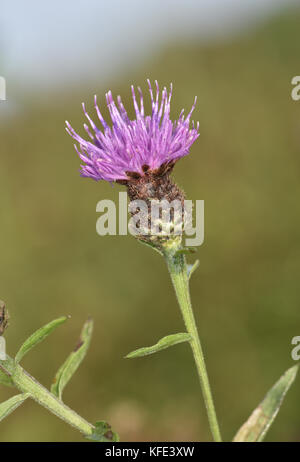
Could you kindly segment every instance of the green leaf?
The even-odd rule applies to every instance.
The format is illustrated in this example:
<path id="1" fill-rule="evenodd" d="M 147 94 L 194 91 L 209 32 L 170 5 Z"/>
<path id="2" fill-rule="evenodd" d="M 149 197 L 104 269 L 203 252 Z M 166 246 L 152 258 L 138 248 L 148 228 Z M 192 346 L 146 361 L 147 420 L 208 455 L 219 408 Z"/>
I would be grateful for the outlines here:
<path id="1" fill-rule="evenodd" d="M 57 373 L 51 386 L 51 392 L 55 395 L 60 399 L 62 398 L 62 394 L 63 390 L 74 374 L 83 360 L 87 352 L 91 339 L 93 328 L 93 321 L 90 319 L 85 322 L 85 323 L 82 329 L 79 340 L 75 348 L 71 353 L 66 360 L 59 369 Z"/>
<path id="2" fill-rule="evenodd" d="M 51 332 L 68 319 L 68 317 L 64 316 L 52 321 L 39 329 L 30 336 L 23 344 L 19 350 L 15 358 L 16 363 L 19 363 L 24 356 L 34 347 L 39 343 L 45 339 Z"/>
<path id="3" fill-rule="evenodd" d="M 14 396 L 11 398 L 0 404 L 0 421 L 4 419 L 6 417 L 24 402 L 30 395 L 29 393 L 23 393 Z"/>
<path id="4" fill-rule="evenodd" d="M 0 384 L 7 386 L 14 386 L 14 384 L 10 376 L 2 370 L 0 365 Z"/>
<path id="5" fill-rule="evenodd" d="M 286 371 L 284 375 L 280 378 L 270 390 L 260 404 L 253 412 L 248 419 L 238 431 L 233 440 L 235 442 L 259 442 L 263 440 L 267 432 L 274 420 L 277 414 L 285 396 L 291 385 L 295 379 L 298 370 L 298 366 L 296 365 Z"/>
<path id="6" fill-rule="evenodd" d="M 112 431 L 110 426 L 107 422 L 103 421 L 100 421 L 96 422 L 94 431 L 93 431 L 92 435 L 86 436 L 87 439 L 92 441 L 99 442 L 119 442 L 119 438 L 118 434 Z"/>
<path id="7" fill-rule="evenodd" d="M 152 354 L 167 348 L 174 345 L 191 340 L 191 335 L 187 333 L 179 333 L 166 336 L 159 340 L 155 345 L 148 347 L 143 347 L 136 350 L 128 354 L 125 358 L 133 358 L 140 357 Z"/>
<path id="8" fill-rule="evenodd" d="M 187 265 L 187 269 L 188 279 L 190 279 L 195 270 L 199 267 L 199 260 L 197 260 L 193 263 L 195 264 L 189 264 Z"/>

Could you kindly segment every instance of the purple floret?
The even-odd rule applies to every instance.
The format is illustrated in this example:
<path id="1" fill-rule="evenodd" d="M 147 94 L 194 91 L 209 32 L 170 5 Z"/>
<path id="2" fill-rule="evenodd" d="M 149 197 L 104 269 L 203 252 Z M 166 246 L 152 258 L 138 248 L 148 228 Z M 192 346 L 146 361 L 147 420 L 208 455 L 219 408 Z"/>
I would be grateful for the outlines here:
<path id="1" fill-rule="evenodd" d="M 152 105 L 152 116 L 145 116 L 142 91 L 138 88 L 140 98 L 139 105 L 137 102 L 134 87 L 131 87 L 136 119 L 130 120 L 119 95 L 117 99 L 117 106 L 110 91 L 105 95 L 112 122 L 112 128 L 106 123 L 99 109 L 96 96 L 94 100 L 97 115 L 102 125 L 102 131 L 97 127 L 89 116 L 83 102 L 83 110 L 91 126 L 83 125 L 91 141 L 87 141 L 80 137 L 68 122 L 66 130 L 78 143 L 80 147 L 74 146 L 80 158 L 85 163 L 81 165 L 81 176 L 93 178 L 95 180 L 105 180 L 110 182 L 128 179 L 127 172 L 136 172 L 143 176 L 146 165 L 152 171 L 156 170 L 163 164 L 174 162 L 189 153 L 189 148 L 199 135 L 199 123 L 190 127 L 190 119 L 196 103 L 196 97 L 191 110 L 185 119 L 183 109 L 177 121 L 172 122 L 169 117 L 172 92 L 172 83 L 169 92 L 164 88 L 160 97 L 159 87 L 156 80 L 156 93 L 155 99 L 149 79 L 148 82 Z"/>

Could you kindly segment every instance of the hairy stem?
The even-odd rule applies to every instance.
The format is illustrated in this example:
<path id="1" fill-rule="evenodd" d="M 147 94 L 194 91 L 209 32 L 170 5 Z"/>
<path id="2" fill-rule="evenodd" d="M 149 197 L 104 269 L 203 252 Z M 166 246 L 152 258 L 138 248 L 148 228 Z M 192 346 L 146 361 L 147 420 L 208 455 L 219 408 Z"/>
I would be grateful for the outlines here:
<path id="1" fill-rule="evenodd" d="M 199 377 L 208 417 L 210 427 L 214 441 L 219 442 L 221 441 L 221 436 L 218 423 L 214 405 L 206 367 L 203 353 L 196 325 L 191 303 L 189 289 L 189 284 L 185 256 L 182 254 L 174 252 L 171 248 L 163 253 L 165 257 L 176 294 L 187 331 L 192 337 L 190 343 L 192 350 Z"/>
<path id="2" fill-rule="evenodd" d="M 11 358 L 7 355 L 7 359 L 0 361 L 1 370 L 7 374 L 12 380 L 14 385 L 23 393 L 29 393 L 31 398 L 73 427 L 75 428 L 85 435 L 92 435 L 94 428 L 94 426 L 88 422 L 67 406 L 53 394 L 49 391 L 19 365 Z"/>

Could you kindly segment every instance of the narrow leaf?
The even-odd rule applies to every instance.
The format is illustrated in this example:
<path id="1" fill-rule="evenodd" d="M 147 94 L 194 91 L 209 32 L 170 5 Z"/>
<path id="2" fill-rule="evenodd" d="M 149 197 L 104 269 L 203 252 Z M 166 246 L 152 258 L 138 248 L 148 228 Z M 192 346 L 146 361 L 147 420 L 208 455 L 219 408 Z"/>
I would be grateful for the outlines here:
<path id="1" fill-rule="evenodd" d="M 4 419 L 6 417 L 24 402 L 30 395 L 29 393 L 22 393 L 24 394 L 20 394 L 16 395 L 2 403 L 0 403 L 0 421 Z"/>
<path id="2" fill-rule="evenodd" d="M 179 333 L 166 336 L 159 340 L 155 345 L 147 347 L 143 347 L 136 350 L 128 354 L 125 358 L 133 358 L 140 357 L 152 354 L 167 348 L 174 345 L 191 340 L 191 335 L 187 333 Z"/>
<path id="3" fill-rule="evenodd" d="M 267 432 L 274 420 L 277 414 L 285 396 L 291 385 L 295 379 L 298 370 L 298 366 L 296 365 L 286 371 L 284 375 L 280 378 L 270 390 L 260 404 L 253 412 L 248 419 L 238 431 L 233 440 L 235 442 L 259 442 L 263 440 Z"/>
<path id="4" fill-rule="evenodd" d="M 119 438 L 118 434 L 112 431 L 110 426 L 107 422 L 103 421 L 100 421 L 96 422 L 94 431 L 93 431 L 92 435 L 86 436 L 87 439 L 92 441 L 99 442 L 119 442 Z"/>
<path id="5" fill-rule="evenodd" d="M 79 340 L 75 348 L 71 353 L 66 360 L 59 369 L 54 379 L 54 381 L 51 387 L 51 392 L 61 399 L 62 397 L 63 390 L 74 374 L 83 360 L 87 352 L 91 339 L 93 327 L 93 321 L 90 319 L 85 322 L 85 323 L 82 329 Z"/>
<path id="6" fill-rule="evenodd" d="M 190 279 L 195 270 L 199 267 L 199 260 L 197 260 L 193 263 L 195 264 L 188 264 L 187 266 L 187 270 L 188 278 Z"/>
<path id="7" fill-rule="evenodd" d="M 52 321 L 39 329 L 30 336 L 23 344 L 19 350 L 15 358 L 16 363 L 19 363 L 24 356 L 34 347 L 39 343 L 45 339 L 51 332 L 68 319 L 68 317 L 64 316 Z"/>

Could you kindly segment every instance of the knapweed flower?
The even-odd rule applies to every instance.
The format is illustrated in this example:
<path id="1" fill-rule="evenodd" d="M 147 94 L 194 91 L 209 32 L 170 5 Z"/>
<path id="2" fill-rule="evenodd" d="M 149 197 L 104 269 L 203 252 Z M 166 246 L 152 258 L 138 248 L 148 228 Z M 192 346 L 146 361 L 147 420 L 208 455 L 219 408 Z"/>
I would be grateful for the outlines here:
<path id="1" fill-rule="evenodd" d="M 172 84 L 168 93 L 165 87 L 160 95 L 159 87 L 156 80 L 156 93 L 155 98 L 149 79 L 148 82 L 152 106 L 152 115 L 145 116 L 142 90 L 138 88 L 140 100 L 138 105 L 133 85 L 131 88 L 136 119 L 130 120 L 119 96 L 116 104 L 110 91 L 105 95 L 112 122 L 111 128 L 105 121 L 98 106 L 96 95 L 94 99 L 95 108 L 103 130 L 99 129 L 90 117 L 83 104 L 84 113 L 90 125 L 84 124 L 85 130 L 92 141 L 87 141 L 77 134 L 70 124 L 66 121 L 66 131 L 79 143 L 79 148 L 75 145 L 77 151 L 80 158 L 84 163 L 81 167 L 81 176 L 91 178 L 95 180 L 105 180 L 110 182 L 130 179 L 133 176 L 144 176 L 147 171 L 155 172 L 162 166 L 173 166 L 176 161 L 189 153 L 189 149 L 198 136 L 199 124 L 190 126 L 190 118 L 195 107 L 196 99 L 189 114 L 185 117 L 183 109 L 177 121 L 173 122 L 170 119 L 170 107 L 172 92 Z"/>
<path id="2" fill-rule="evenodd" d="M 96 112 L 103 129 L 98 128 L 87 112 L 83 103 L 83 110 L 90 126 L 84 124 L 85 129 L 91 141 L 86 140 L 79 136 L 68 122 L 66 129 L 69 134 L 78 144 L 75 148 L 80 158 L 85 163 L 81 165 L 81 176 L 94 179 L 120 183 L 126 185 L 128 189 L 128 194 L 131 201 L 142 200 L 148 204 L 148 214 L 144 216 L 144 222 L 151 222 L 151 208 L 153 200 L 166 200 L 170 203 L 175 200 L 184 205 L 184 194 L 176 184 L 170 179 L 170 174 L 176 161 L 188 154 L 191 146 L 199 135 L 199 123 L 195 124 L 190 119 L 196 103 L 196 98 L 190 111 L 185 118 L 183 109 L 177 121 L 170 121 L 170 108 L 172 93 L 172 84 L 169 93 L 165 87 L 160 95 L 158 84 L 155 80 L 156 91 L 154 96 L 150 81 L 148 80 L 152 109 L 151 115 L 145 115 L 142 90 L 138 87 L 140 99 L 138 104 L 133 86 L 131 87 L 136 119 L 130 120 L 119 95 L 116 104 L 110 91 L 105 95 L 112 122 L 111 128 L 105 121 L 98 106 L 96 95 L 94 100 Z M 173 225 L 175 221 L 172 213 L 170 218 Z"/>

